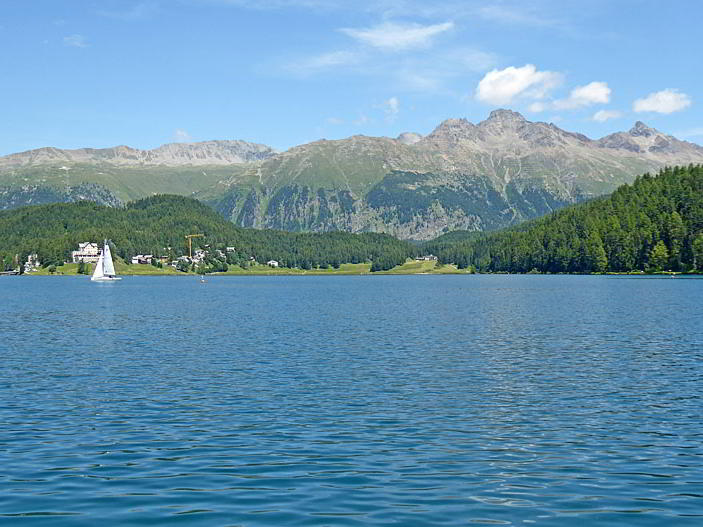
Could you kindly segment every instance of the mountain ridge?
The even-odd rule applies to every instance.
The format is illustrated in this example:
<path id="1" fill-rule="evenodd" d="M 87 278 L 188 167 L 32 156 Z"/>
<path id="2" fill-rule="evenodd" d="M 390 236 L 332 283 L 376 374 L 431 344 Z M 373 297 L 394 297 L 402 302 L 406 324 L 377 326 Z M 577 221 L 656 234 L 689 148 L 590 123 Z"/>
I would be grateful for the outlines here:
<path id="1" fill-rule="evenodd" d="M 123 201 L 162 192 L 176 192 L 202 199 L 239 226 L 297 231 L 325 231 L 332 230 L 385 232 L 403 238 L 425 240 L 455 229 L 490 230 L 515 224 L 576 202 L 608 193 L 642 173 L 657 171 L 663 167 L 703 162 L 703 147 L 660 132 L 638 121 L 627 132 L 618 132 L 596 139 L 562 129 L 552 123 L 530 121 L 517 112 L 500 108 L 475 125 L 466 118 L 445 119 L 426 136 L 406 132 L 396 138 L 359 135 L 333 140 L 323 139 L 278 152 L 263 145 L 233 141 L 165 145 L 148 152 L 121 146 L 109 149 L 65 151 L 51 150 L 46 156 L 30 150 L 30 159 L 21 161 L 22 153 L 0 158 L 0 186 L 43 185 L 67 187 L 87 183 L 101 184 Z M 19 197 L 6 188 L 4 195 L 16 206 L 32 199 L 27 191 Z"/>
<path id="2" fill-rule="evenodd" d="M 276 150 L 266 145 L 238 140 L 212 140 L 203 142 L 185 143 L 167 143 L 151 150 L 144 150 L 122 145 L 105 148 L 60 149 L 55 147 L 43 147 L 0 157 L 0 170 L 29 166 L 63 162 L 74 163 L 88 163 L 93 162 L 120 165 L 160 165 L 171 166 L 194 165 L 221 165 L 238 164 L 261 160 L 277 154 Z"/>

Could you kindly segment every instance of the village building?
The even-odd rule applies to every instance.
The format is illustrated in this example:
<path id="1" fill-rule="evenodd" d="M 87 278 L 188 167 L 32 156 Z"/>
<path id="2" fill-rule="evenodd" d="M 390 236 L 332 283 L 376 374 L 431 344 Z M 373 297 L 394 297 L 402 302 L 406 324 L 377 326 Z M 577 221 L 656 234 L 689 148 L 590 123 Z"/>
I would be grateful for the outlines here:
<path id="1" fill-rule="evenodd" d="M 79 247 L 78 251 L 72 251 L 72 262 L 77 263 L 81 262 L 88 263 L 94 263 L 98 261 L 100 250 L 97 243 L 87 242 L 78 243 Z"/>
<path id="2" fill-rule="evenodd" d="M 24 272 L 27 273 L 37 270 L 41 265 L 39 261 L 37 253 L 32 254 L 28 255 L 27 260 L 24 264 Z"/>
<path id="3" fill-rule="evenodd" d="M 133 257 L 132 256 L 131 263 L 134 264 L 151 264 L 154 257 L 150 254 L 147 255 L 139 254 Z"/>
<path id="4" fill-rule="evenodd" d="M 269 260 L 267 263 L 268 266 L 276 268 L 279 267 L 279 262 L 275 260 Z"/>

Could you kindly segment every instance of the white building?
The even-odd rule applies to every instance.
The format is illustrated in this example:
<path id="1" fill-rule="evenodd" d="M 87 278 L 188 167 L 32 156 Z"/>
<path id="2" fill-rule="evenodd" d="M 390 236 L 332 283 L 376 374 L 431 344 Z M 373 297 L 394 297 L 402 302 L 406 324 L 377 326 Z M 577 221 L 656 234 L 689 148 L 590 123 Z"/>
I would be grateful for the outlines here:
<path id="1" fill-rule="evenodd" d="M 139 254 L 133 257 L 132 256 L 131 263 L 134 264 L 150 264 L 152 263 L 153 255 L 150 254 L 146 255 Z"/>
<path id="2" fill-rule="evenodd" d="M 38 255 L 35 253 L 28 255 L 27 260 L 24 264 L 24 272 L 26 273 L 34 271 L 38 269 L 41 265 L 38 259 Z"/>
<path id="3" fill-rule="evenodd" d="M 279 268 L 279 262 L 275 260 L 269 260 L 267 263 L 268 266 L 277 268 L 278 266 Z"/>
<path id="4" fill-rule="evenodd" d="M 100 250 L 97 243 L 87 242 L 79 243 L 79 249 L 76 251 L 72 251 L 72 263 L 78 263 L 82 261 L 86 263 L 94 263 L 98 261 Z"/>

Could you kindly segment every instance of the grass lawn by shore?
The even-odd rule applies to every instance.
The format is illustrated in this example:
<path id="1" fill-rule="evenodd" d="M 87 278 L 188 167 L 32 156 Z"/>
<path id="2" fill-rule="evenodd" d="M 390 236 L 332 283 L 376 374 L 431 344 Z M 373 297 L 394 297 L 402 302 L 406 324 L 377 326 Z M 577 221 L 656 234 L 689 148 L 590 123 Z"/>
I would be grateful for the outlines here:
<path id="1" fill-rule="evenodd" d="M 390 270 L 371 273 L 371 264 L 367 263 L 353 264 L 342 264 L 339 269 L 330 268 L 324 269 L 275 268 L 262 264 L 256 264 L 244 269 L 237 266 L 230 266 L 227 272 L 212 273 L 213 276 L 292 276 L 363 275 L 369 274 L 378 275 L 448 274 L 472 274 L 468 269 L 458 269 L 455 265 L 449 264 L 441 265 L 434 261 L 417 261 L 408 259 L 403 265 L 397 266 Z M 120 260 L 115 260 L 117 275 L 128 276 L 197 276 L 197 273 L 190 272 L 186 273 L 177 270 L 169 266 L 158 268 L 151 265 L 130 265 Z M 54 275 L 78 276 L 78 264 L 69 263 L 57 267 Z M 662 271 L 654 273 L 646 273 L 642 271 L 625 273 L 605 273 L 609 275 L 690 275 L 701 274 L 696 272 L 686 273 L 675 273 L 668 271 Z M 52 275 L 47 268 L 43 268 L 28 274 L 28 276 L 45 276 Z M 83 276 L 88 276 L 92 274 L 93 264 L 87 264 L 88 274 Z"/>
<path id="2" fill-rule="evenodd" d="M 467 270 L 459 270 L 453 265 L 444 265 L 438 266 L 435 261 L 420 261 L 408 260 L 402 265 L 387 271 L 380 271 L 371 273 L 371 264 L 367 263 L 351 264 L 342 264 L 337 270 L 331 267 L 324 269 L 275 268 L 262 264 L 256 264 L 244 269 L 237 266 L 230 266 L 227 272 L 213 273 L 213 275 L 220 276 L 269 275 L 291 275 L 295 276 L 310 275 L 353 275 L 376 274 L 466 274 Z M 133 275 L 164 276 L 196 276 L 193 272 L 183 273 L 169 266 L 158 268 L 151 265 L 130 265 L 120 260 L 115 260 L 115 267 L 118 275 L 128 276 Z M 31 276 L 64 275 L 78 275 L 78 264 L 69 263 L 56 267 L 55 273 L 50 273 L 47 268 L 42 268 L 27 275 Z M 86 264 L 87 276 L 92 274 L 93 264 Z"/>

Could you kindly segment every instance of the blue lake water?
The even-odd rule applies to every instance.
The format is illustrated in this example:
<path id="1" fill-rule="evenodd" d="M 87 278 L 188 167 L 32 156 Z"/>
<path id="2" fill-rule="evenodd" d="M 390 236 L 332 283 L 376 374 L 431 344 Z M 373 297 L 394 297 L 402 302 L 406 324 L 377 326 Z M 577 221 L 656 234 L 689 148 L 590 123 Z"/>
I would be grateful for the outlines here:
<path id="1" fill-rule="evenodd" d="M 514 525 L 703 525 L 703 280 L 572 276 L 463 276 L 213 277 L 205 285 L 190 277 L 126 277 L 117 284 L 96 284 L 83 277 L 0 277 L 0 525 L 230 525 L 253 526 L 313 525 L 354 526 L 377 525 L 420 526 L 481 524 Z"/>

